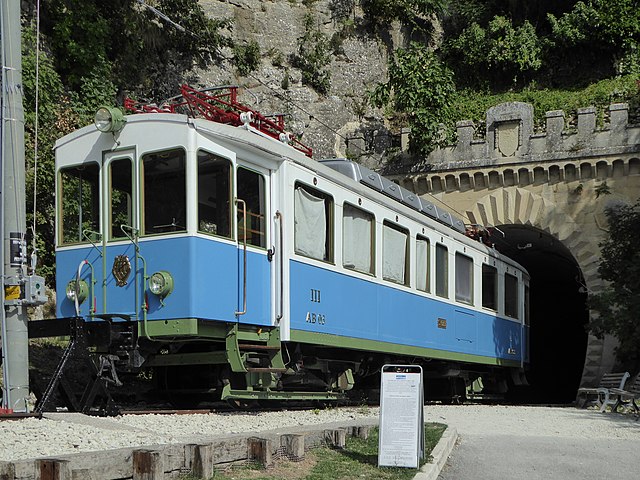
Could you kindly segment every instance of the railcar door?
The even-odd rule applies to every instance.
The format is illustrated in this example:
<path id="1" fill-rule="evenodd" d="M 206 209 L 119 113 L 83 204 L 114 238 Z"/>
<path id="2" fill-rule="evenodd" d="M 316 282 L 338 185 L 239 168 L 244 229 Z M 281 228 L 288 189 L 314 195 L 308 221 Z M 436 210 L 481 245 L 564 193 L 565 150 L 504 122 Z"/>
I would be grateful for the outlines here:
<path id="1" fill-rule="evenodd" d="M 235 201 L 238 263 L 238 307 L 236 311 L 238 322 L 259 325 L 271 325 L 271 291 L 272 285 L 271 274 L 272 256 L 269 250 L 270 241 L 271 175 L 269 170 L 239 159 L 236 168 L 236 197 Z"/>
<path id="2" fill-rule="evenodd" d="M 103 228 L 105 245 L 104 254 L 103 284 L 108 294 L 103 297 L 104 306 L 97 305 L 97 311 L 133 316 L 140 301 L 136 302 L 139 291 L 139 283 L 137 277 L 135 246 L 132 240 L 137 226 L 135 190 L 135 151 L 132 149 L 105 153 L 103 164 L 103 212 Z"/>

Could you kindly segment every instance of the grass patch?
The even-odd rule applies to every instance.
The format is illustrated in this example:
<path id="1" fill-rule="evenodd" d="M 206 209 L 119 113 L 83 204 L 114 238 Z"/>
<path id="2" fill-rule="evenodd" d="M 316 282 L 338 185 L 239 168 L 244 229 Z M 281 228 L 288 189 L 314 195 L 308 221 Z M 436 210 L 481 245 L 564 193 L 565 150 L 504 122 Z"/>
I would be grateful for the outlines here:
<path id="1" fill-rule="evenodd" d="M 378 428 L 373 428 L 367 440 L 351 437 L 347 438 L 345 450 L 339 450 L 324 448 L 315 449 L 306 453 L 304 461 L 300 462 L 278 461 L 274 466 L 267 469 L 253 465 L 238 466 L 224 472 L 216 473 L 210 480 L 346 480 L 355 478 L 365 480 L 408 480 L 414 478 L 417 469 L 390 467 L 377 467 L 379 433 Z M 427 423 L 425 427 L 425 458 L 421 463 L 425 463 L 430 458 L 430 454 L 446 429 L 444 425 Z M 194 476 L 186 476 L 182 480 L 198 480 Z"/>

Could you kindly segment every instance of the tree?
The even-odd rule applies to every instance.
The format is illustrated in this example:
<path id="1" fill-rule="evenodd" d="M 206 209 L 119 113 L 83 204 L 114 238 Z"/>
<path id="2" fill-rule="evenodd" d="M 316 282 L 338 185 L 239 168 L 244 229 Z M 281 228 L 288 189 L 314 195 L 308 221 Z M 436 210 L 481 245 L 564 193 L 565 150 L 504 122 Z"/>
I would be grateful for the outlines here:
<path id="1" fill-rule="evenodd" d="M 408 123 L 411 128 L 410 149 L 415 154 L 426 155 L 437 146 L 450 142 L 451 138 L 444 138 L 441 123 L 451 121 L 449 108 L 455 92 L 452 72 L 439 60 L 435 53 L 423 45 L 414 42 L 406 49 L 401 49 L 396 52 L 396 58 L 392 58 L 389 63 L 389 81 L 378 85 L 372 95 L 372 103 L 379 107 L 390 105 L 398 112 L 406 115 Z"/>
<path id="2" fill-rule="evenodd" d="M 618 360 L 627 367 L 635 371 L 640 367 L 640 199 L 633 205 L 618 205 L 609 207 L 606 211 L 609 227 L 609 237 L 601 245 L 601 253 L 602 257 L 599 268 L 600 277 L 610 283 L 601 293 L 589 296 L 590 308 L 599 314 L 590 322 L 591 332 L 600 337 L 606 334 L 616 335 L 620 343 L 616 351 Z"/>
<path id="3" fill-rule="evenodd" d="M 43 10 L 43 30 L 49 39 L 57 70 L 67 87 L 77 92 L 81 87 L 83 78 L 93 74 L 94 79 L 105 79 L 117 86 L 119 91 L 128 90 L 159 100 L 175 94 L 178 86 L 185 81 L 185 77 L 195 66 L 204 67 L 222 58 L 220 48 L 230 45 L 230 40 L 219 31 L 230 27 L 230 20 L 208 18 L 197 0 L 161 0 L 154 2 L 141 2 L 134 0 L 114 0 L 106 2 L 95 0 L 46 0 Z"/>

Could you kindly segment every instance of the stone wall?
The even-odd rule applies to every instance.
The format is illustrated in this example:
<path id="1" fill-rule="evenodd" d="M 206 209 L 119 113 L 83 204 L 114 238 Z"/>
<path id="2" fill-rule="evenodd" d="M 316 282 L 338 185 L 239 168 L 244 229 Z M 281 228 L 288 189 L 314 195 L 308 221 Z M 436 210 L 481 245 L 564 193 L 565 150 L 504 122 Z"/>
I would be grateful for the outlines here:
<path id="1" fill-rule="evenodd" d="M 260 45 L 261 61 L 259 68 L 246 77 L 239 76 L 230 61 L 206 71 L 198 72 L 201 86 L 226 85 L 231 84 L 240 86 L 240 100 L 264 114 L 285 113 L 287 128 L 300 137 L 301 141 L 313 148 L 315 158 L 327 158 L 346 155 L 339 138 L 354 134 L 363 137 L 389 137 L 382 114 L 366 104 L 367 91 L 386 79 L 388 54 L 406 41 L 398 26 L 372 35 L 366 31 L 362 12 L 355 3 L 347 22 L 337 17 L 335 0 L 304 2 L 297 0 L 199 0 L 207 16 L 215 18 L 231 18 L 234 26 L 229 33 L 236 45 L 255 40 Z M 326 95 L 321 95 L 302 82 L 301 72 L 290 64 L 290 56 L 297 52 L 300 39 L 305 33 L 305 18 L 312 15 L 316 26 L 328 40 L 340 33 L 330 54 L 331 87 Z M 363 157 L 371 168 L 377 167 L 380 155 Z M 230 49 L 223 52 L 228 59 L 234 56 Z"/>

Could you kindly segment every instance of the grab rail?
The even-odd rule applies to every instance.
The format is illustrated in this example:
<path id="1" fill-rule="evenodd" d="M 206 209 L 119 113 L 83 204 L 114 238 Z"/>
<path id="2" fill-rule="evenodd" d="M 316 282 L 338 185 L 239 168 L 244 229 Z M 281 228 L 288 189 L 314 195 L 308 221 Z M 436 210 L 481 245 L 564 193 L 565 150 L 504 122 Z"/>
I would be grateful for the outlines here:
<path id="1" fill-rule="evenodd" d="M 234 315 L 238 316 L 246 314 L 247 310 L 247 220 L 246 203 L 244 200 L 236 198 L 236 204 L 242 204 L 243 218 L 243 311 L 236 311 Z"/>
<path id="2" fill-rule="evenodd" d="M 275 216 L 278 220 L 279 226 L 279 271 L 279 311 L 276 316 L 276 321 L 282 320 L 283 315 L 284 293 L 284 263 L 283 256 L 284 258 L 283 233 L 283 217 L 280 211 L 276 211 Z"/>

